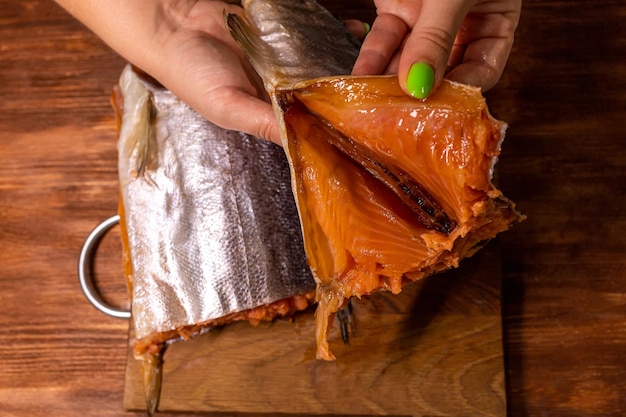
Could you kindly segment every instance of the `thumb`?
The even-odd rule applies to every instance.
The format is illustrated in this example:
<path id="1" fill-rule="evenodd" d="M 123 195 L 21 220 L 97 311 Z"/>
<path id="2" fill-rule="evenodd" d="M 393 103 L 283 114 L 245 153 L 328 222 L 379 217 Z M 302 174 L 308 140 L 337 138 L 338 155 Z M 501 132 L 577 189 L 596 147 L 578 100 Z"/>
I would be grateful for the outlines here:
<path id="1" fill-rule="evenodd" d="M 281 146 L 281 139 L 277 120 L 272 105 L 239 89 L 230 89 L 225 99 L 214 98 L 202 114 L 210 120 L 223 128 L 233 130 L 238 130 L 256 137 L 268 140 Z M 221 102 L 221 106 L 215 106 L 215 102 Z"/>
<path id="2" fill-rule="evenodd" d="M 408 94 L 421 99 L 426 98 L 439 84 L 443 78 L 448 60 L 459 28 L 471 5 L 463 1 L 460 8 L 457 2 L 435 1 L 425 1 L 415 24 L 406 40 L 399 62 L 398 73 L 400 83 Z"/>

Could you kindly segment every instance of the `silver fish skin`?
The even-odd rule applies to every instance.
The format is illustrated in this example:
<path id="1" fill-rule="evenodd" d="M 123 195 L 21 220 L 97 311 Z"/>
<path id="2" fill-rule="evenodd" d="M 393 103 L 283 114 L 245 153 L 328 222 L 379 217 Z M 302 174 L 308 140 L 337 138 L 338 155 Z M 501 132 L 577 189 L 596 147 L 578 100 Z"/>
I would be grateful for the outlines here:
<path id="1" fill-rule="evenodd" d="M 297 212 L 290 186 L 289 169 L 284 152 L 277 146 L 236 131 L 227 131 L 210 123 L 168 91 L 139 77 L 129 66 L 122 73 L 119 84 L 124 98 L 124 109 L 119 141 L 119 172 L 133 273 L 132 314 L 137 340 L 154 333 L 170 331 L 181 326 L 201 323 L 315 290 L 315 284 L 306 263 Z"/>
<path id="2" fill-rule="evenodd" d="M 346 29 L 345 25 L 334 17 L 329 11 L 313 0 L 242 0 L 244 11 L 243 16 L 232 14 L 226 16 L 226 23 L 233 37 L 237 41 L 264 82 L 267 91 L 272 95 L 272 91 L 278 88 L 288 88 L 301 81 L 333 75 L 349 75 L 359 53 L 360 42 Z"/>

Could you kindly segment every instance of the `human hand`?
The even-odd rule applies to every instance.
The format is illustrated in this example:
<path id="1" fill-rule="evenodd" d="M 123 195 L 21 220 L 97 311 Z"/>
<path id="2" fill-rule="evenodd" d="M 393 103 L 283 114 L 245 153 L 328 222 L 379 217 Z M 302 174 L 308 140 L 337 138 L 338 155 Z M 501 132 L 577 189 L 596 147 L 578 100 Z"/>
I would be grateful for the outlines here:
<path id="1" fill-rule="evenodd" d="M 124 58 L 149 74 L 206 118 L 222 128 L 242 131 L 252 135 L 280 143 L 277 121 L 260 79 L 226 29 L 223 16 L 225 10 L 229 13 L 240 13 L 242 8 L 222 1 L 129 0 L 110 0 L 106 2 L 95 0 L 56 0 L 66 9 L 89 27 Z"/>
<path id="2" fill-rule="evenodd" d="M 166 29 L 162 35 L 165 40 L 159 55 L 152 61 L 146 64 L 148 72 L 182 100 L 187 103 L 207 119 L 223 128 L 240 131 L 278 143 L 281 143 L 276 118 L 261 80 L 227 30 L 224 23 L 224 9 L 229 13 L 239 13 L 241 8 L 219 1 L 188 2 L 192 6 L 176 10 L 175 27 Z M 179 2 L 173 7 L 177 7 L 187 2 Z"/>
<path id="3" fill-rule="evenodd" d="M 438 86 L 444 76 L 448 79 L 477 86 L 485 90 L 494 86 L 501 76 L 510 52 L 521 9 L 521 0 L 464 0 L 460 1 L 440 0 L 375 0 L 377 15 L 370 32 L 365 39 L 352 74 L 360 75 L 385 73 L 398 75 L 401 87 L 408 93 L 418 98 L 425 98 Z"/>

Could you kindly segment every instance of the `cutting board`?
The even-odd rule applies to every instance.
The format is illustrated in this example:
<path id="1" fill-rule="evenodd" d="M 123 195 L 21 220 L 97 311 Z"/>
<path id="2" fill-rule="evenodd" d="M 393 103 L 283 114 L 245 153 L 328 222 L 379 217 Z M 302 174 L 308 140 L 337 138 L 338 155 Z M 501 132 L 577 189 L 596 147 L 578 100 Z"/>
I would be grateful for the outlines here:
<path id="1" fill-rule="evenodd" d="M 238 414 L 275 415 L 338 415 L 449 416 L 506 416 L 500 302 L 500 259 L 496 245 L 492 243 L 472 258 L 464 261 L 459 268 L 436 275 L 405 287 L 401 294 L 379 293 L 353 301 L 353 315 L 356 327 L 348 345 L 344 345 L 336 322 L 330 336 L 330 345 L 338 360 L 331 362 L 315 360 L 314 313 L 305 312 L 290 320 L 280 320 L 255 326 L 246 323 L 237 323 L 217 329 L 191 340 L 172 344 L 164 354 L 163 381 L 159 412 L 204 412 L 208 415 Z M 125 387 L 124 407 L 129 410 L 145 409 L 139 361 L 133 359 L 130 337 Z"/>

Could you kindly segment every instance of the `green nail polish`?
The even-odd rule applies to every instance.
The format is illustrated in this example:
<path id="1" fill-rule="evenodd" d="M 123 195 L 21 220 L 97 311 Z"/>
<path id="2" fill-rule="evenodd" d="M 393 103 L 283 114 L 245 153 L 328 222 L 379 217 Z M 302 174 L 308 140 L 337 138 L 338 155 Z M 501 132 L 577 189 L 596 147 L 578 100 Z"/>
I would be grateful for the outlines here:
<path id="1" fill-rule="evenodd" d="M 408 74 L 406 83 L 407 91 L 414 97 L 420 99 L 426 98 L 432 90 L 434 83 L 434 71 L 432 67 L 425 63 L 418 62 L 413 64 L 410 69 Z"/>
<path id="2" fill-rule="evenodd" d="M 370 24 L 369 24 L 365 22 L 363 22 L 364 27 L 365 31 L 364 35 L 366 35 L 370 32 L 371 28 Z"/>

